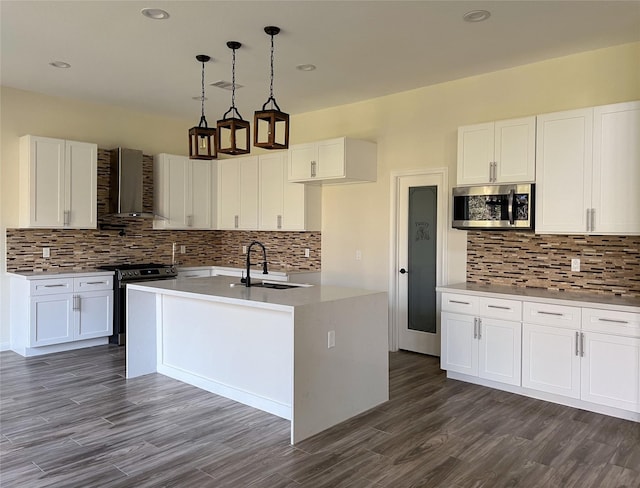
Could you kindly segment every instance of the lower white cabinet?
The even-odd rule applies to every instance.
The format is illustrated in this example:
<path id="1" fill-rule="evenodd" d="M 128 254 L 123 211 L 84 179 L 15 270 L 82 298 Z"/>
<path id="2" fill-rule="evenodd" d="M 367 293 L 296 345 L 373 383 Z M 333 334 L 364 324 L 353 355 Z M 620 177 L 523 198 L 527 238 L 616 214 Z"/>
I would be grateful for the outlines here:
<path id="1" fill-rule="evenodd" d="M 461 295 L 443 294 L 442 305 L 442 368 L 448 370 L 512 385 L 520 385 L 521 369 L 521 310 L 518 302 L 507 300 L 471 297 Z M 514 318 L 518 320 L 506 320 L 474 314 L 477 310 L 483 310 L 487 313 Z M 450 312 L 446 310 L 465 311 L 472 314 Z"/>
<path id="2" fill-rule="evenodd" d="M 113 276 L 103 275 L 90 276 L 26 280 L 22 279 L 13 279 L 11 283 L 11 349 L 23 355 L 34 355 L 55 351 L 42 348 L 38 353 L 38 348 L 92 339 L 105 338 L 112 335 L 113 323 Z"/>
<path id="3" fill-rule="evenodd" d="M 485 384 L 472 378 L 480 378 L 492 381 L 491 385 L 500 388 L 499 383 L 513 385 L 508 390 L 582 408 L 640 421 L 640 353 L 640 312 L 615 310 L 565 305 L 566 301 L 556 302 L 549 300 L 538 302 L 496 299 L 478 295 L 442 293 L 442 368 L 453 374 L 454 378 Z M 516 319 L 520 310 L 522 325 Z M 485 317 L 488 315 L 503 316 L 499 318 Z"/>
<path id="4" fill-rule="evenodd" d="M 579 331 L 565 328 L 524 323 L 523 327 L 522 376 L 522 386 L 528 388 L 574 398 L 580 398 L 580 357 L 576 352 L 579 346 Z"/>

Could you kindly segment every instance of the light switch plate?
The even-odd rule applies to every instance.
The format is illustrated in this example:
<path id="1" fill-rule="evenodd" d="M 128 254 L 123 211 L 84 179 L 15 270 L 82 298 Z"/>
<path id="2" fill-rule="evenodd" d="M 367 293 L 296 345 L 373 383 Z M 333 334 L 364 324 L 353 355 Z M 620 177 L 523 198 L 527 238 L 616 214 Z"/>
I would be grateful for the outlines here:
<path id="1" fill-rule="evenodd" d="M 45 258 L 49 258 L 50 256 L 50 248 L 48 247 L 43 247 L 42 250 L 42 257 Z"/>

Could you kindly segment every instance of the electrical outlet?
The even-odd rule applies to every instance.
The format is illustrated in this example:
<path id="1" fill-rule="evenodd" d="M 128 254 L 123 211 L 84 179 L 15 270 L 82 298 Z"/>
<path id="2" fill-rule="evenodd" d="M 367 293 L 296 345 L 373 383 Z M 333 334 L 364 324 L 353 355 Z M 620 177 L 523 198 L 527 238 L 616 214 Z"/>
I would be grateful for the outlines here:
<path id="1" fill-rule="evenodd" d="M 247 247 L 248 246 L 244 245 L 242 247 L 242 254 L 246 254 L 247 252 Z"/>
<path id="2" fill-rule="evenodd" d="M 574 272 L 580 272 L 580 259 L 576 258 L 572 258 L 574 259 L 571 259 L 571 271 Z"/>
<path id="3" fill-rule="evenodd" d="M 185 254 L 186 252 L 186 247 L 185 245 L 181 245 L 180 248 L 180 252 L 181 254 Z"/>
<path id="4" fill-rule="evenodd" d="M 355 255 L 355 259 L 358 261 L 362 260 L 362 254 L 361 250 L 356 250 Z"/>
<path id="5" fill-rule="evenodd" d="M 335 347 L 335 332 L 336 331 L 332 330 L 328 332 L 328 348 L 332 348 Z"/>
<path id="6" fill-rule="evenodd" d="M 48 247 L 43 247 L 42 250 L 42 257 L 45 258 L 49 258 L 50 256 L 50 248 Z"/>
<path id="7" fill-rule="evenodd" d="M 304 255 L 307 258 L 311 257 L 310 256 L 310 250 L 309 248 L 305 248 Z"/>

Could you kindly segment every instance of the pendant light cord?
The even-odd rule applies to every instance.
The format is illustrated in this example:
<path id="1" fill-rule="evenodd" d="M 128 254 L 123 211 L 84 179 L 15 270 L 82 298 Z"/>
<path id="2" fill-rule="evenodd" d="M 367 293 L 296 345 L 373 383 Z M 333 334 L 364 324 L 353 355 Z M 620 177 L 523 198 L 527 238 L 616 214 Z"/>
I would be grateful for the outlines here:
<path id="1" fill-rule="evenodd" d="M 270 81 L 270 98 L 273 99 L 273 95 L 274 73 L 274 35 L 271 35 L 271 51 L 270 66 L 271 70 Z"/>
<path id="2" fill-rule="evenodd" d="M 233 109 L 237 112 L 236 108 L 235 107 L 235 86 L 236 88 L 235 79 L 235 71 L 236 55 L 236 51 L 234 48 L 232 51 L 232 105 L 232 109 Z"/>
<path id="3" fill-rule="evenodd" d="M 203 122 L 204 123 L 204 127 L 207 128 L 207 124 L 204 112 L 205 90 L 204 86 L 205 68 L 205 64 L 206 63 L 202 62 L 201 83 L 201 117 L 199 126 L 202 127 Z"/>

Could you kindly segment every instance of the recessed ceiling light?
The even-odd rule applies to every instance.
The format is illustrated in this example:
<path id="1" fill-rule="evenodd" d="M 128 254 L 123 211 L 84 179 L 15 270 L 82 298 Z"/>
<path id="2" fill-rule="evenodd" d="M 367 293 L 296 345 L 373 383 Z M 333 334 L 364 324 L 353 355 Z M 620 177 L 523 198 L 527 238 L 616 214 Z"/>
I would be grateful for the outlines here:
<path id="1" fill-rule="evenodd" d="M 316 66 L 312 64 L 299 64 L 301 65 L 297 65 L 296 68 L 297 69 L 301 71 L 312 71 L 316 69 Z"/>
<path id="2" fill-rule="evenodd" d="M 227 90 L 232 90 L 232 86 L 233 86 L 232 82 L 227 81 L 223 80 L 219 80 L 214 82 L 210 83 L 210 87 L 211 86 Z M 235 85 L 236 90 L 244 87 L 244 85 L 241 85 L 237 83 Z"/>
<path id="3" fill-rule="evenodd" d="M 153 8 L 145 8 L 141 10 L 141 14 L 146 17 L 155 20 L 164 20 L 169 18 L 169 13 L 161 9 Z"/>
<path id="4" fill-rule="evenodd" d="M 469 22 L 481 22 L 487 20 L 491 15 L 490 11 L 484 10 L 471 10 L 473 11 L 466 12 L 463 16 L 464 21 Z"/>
<path id="5" fill-rule="evenodd" d="M 53 61 L 55 62 L 50 62 L 49 65 L 50 65 L 57 68 L 70 68 L 71 66 L 70 64 L 62 61 Z"/>

